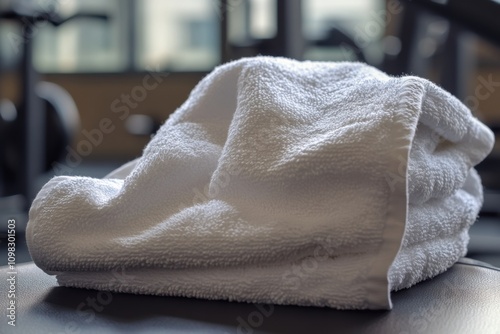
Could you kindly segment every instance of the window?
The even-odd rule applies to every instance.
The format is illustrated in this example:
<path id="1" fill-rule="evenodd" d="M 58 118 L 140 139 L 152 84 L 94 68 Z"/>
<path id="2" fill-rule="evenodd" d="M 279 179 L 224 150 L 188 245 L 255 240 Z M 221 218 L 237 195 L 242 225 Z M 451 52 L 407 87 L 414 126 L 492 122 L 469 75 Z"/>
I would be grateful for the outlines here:
<path id="1" fill-rule="evenodd" d="M 122 32 L 126 30 L 126 8 L 119 5 L 124 1 L 116 0 L 110 0 L 105 1 L 97 0 L 61 1 L 59 10 L 64 17 L 77 13 L 106 15 L 108 19 L 88 18 L 77 18 L 57 27 L 45 23 L 34 37 L 35 58 L 34 59 L 36 68 L 43 72 L 82 72 L 121 71 L 126 68 L 126 38 Z"/>
<path id="2" fill-rule="evenodd" d="M 43 20 L 29 28 L 33 30 L 32 39 L 34 46 L 34 64 L 40 72 L 70 73 L 81 72 L 108 72 L 141 71 L 151 68 L 176 71 L 206 71 L 219 63 L 219 35 L 220 18 L 218 10 L 218 0 L 105 0 L 15 0 L 30 5 L 38 3 L 37 9 L 46 14 L 56 7 L 59 15 L 65 18 L 78 13 L 105 16 L 107 19 L 93 17 L 89 18 L 82 17 L 76 18 L 56 27 Z M 22 44 L 21 23 L 10 20 L 0 20 L 0 63 L 2 68 L 13 68 L 20 58 Z M 0 11 L 9 9 L 15 2 L 0 3 Z"/>
<path id="3" fill-rule="evenodd" d="M 185 0 L 181 1 L 169 0 L 145 0 L 137 2 L 138 20 L 137 24 L 138 28 L 137 69 L 144 69 L 149 67 L 176 70 L 208 70 L 219 63 L 219 20 L 217 1 L 211 0 Z"/>
<path id="4" fill-rule="evenodd" d="M 108 19 L 88 18 L 77 18 L 56 27 L 41 21 L 34 29 L 35 67 L 42 72 L 70 73 L 79 72 L 108 72 L 141 71 L 151 68 L 170 71 L 208 71 L 220 62 L 220 31 L 222 12 L 219 0 L 11 0 L 3 4 L 0 10 L 7 8 L 14 3 L 37 3 L 43 13 L 55 7 L 62 18 L 78 13 L 104 15 Z M 354 54 L 349 56 L 350 49 L 332 43 L 332 27 L 342 31 L 362 47 L 363 58 L 375 65 L 382 56 L 381 39 L 384 29 L 384 1 L 360 0 L 340 1 L 302 0 L 303 36 L 296 36 L 307 40 L 304 58 L 315 60 L 340 60 L 359 58 Z M 277 0 L 226 0 L 229 23 L 228 38 L 233 45 L 244 46 L 248 42 L 276 37 Z M 12 47 L 11 36 L 21 36 L 19 23 L 1 20 L 0 25 L 0 63 L 2 67 L 12 67 L 19 55 L 19 51 Z M 372 16 L 381 13 L 379 18 Z"/>

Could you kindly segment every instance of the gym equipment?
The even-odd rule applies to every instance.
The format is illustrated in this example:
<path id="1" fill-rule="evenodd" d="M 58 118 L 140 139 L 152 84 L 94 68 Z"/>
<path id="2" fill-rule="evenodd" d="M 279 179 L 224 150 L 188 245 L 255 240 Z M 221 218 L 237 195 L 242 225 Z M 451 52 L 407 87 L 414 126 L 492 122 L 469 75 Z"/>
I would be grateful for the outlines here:
<path id="1" fill-rule="evenodd" d="M 40 22 L 47 22 L 56 27 L 76 18 L 91 18 L 103 20 L 107 20 L 109 16 L 92 13 L 76 13 L 67 17 L 63 17 L 58 14 L 57 1 L 45 2 L 45 8 L 38 7 L 33 1 L 16 1 L 9 4 L 7 8 L 0 12 L 0 19 L 12 20 L 21 24 L 22 32 L 21 92 L 21 101 L 20 106 L 16 108 L 11 102 L 4 100 L 0 105 L 0 162 L 0 196 L 11 196 L 19 193 L 23 197 L 21 209 L 28 210 L 37 190 L 35 186 L 36 178 L 42 173 L 50 168 L 51 164 L 59 159 L 64 152 L 65 147 L 70 144 L 79 127 L 79 118 L 77 108 L 71 97 L 63 88 L 49 82 L 39 82 L 37 73 L 33 65 L 33 31 Z"/>

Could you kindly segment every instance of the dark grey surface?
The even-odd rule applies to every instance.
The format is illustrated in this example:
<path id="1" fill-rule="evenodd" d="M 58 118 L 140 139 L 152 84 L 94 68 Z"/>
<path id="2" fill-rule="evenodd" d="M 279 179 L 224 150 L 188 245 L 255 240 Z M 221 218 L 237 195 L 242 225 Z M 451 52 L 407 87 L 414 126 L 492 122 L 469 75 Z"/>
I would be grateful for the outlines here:
<path id="1" fill-rule="evenodd" d="M 286 306 L 258 306 L 253 304 L 180 298 L 135 295 L 115 293 L 111 294 L 90 290 L 58 287 L 53 276 L 47 275 L 31 263 L 17 266 L 16 327 L 9 327 L 6 315 L 0 319 L 0 333 L 199 333 L 345 333 L 468 333 L 500 334 L 500 270 L 469 259 L 463 259 L 449 270 L 433 279 L 420 283 L 409 289 L 393 293 L 394 310 L 388 311 L 341 311 L 325 308 Z M 6 292 L 7 271 L 5 267 L 0 270 L 0 307 L 5 315 L 8 300 Z"/>

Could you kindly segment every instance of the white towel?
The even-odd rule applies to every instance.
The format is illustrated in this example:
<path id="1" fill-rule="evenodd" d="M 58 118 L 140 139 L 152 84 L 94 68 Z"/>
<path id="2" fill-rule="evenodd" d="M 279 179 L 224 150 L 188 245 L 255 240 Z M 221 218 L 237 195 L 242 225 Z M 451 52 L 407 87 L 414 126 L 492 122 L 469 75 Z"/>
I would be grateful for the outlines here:
<path id="1" fill-rule="evenodd" d="M 144 150 L 142 157 L 103 179 L 63 176 L 54 178 L 40 191 L 31 208 L 27 236 L 30 252 L 36 264 L 48 273 L 57 275 L 59 285 L 145 294 L 167 295 L 266 303 L 324 306 L 347 309 L 391 309 L 390 291 L 407 287 L 444 271 L 465 254 L 469 227 L 475 219 L 482 202 L 481 181 L 472 167 L 492 150 L 494 135 L 455 98 L 430 82 L 416 77 L 392 77 L 361 63 L 300 62 L 281 58 L 259 57 L 240 60 L 218 67 L 198 84 L 188 99 L 165 123 Z"/>

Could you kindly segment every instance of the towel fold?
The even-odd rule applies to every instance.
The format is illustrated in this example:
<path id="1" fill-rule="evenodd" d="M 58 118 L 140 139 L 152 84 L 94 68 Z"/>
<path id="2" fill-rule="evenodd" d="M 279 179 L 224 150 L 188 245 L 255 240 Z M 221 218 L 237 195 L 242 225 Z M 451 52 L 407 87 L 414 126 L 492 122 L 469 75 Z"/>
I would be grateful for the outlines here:
<path id="1" fill-rule="evenodd" d="M 415 77 L 392 77 L 361 63 L 300 62 L 282 58 L 258 57 L 244 59 L 220 66 L 198 84 L 188 99 L 166 122 L 145 148 L 142 156 L 102 179 L 68 176 L 55 177 L 46 184 L 33 202 L 27 232 L 27 242 L 34 262 L 49 274 L 57 275 L 59 285 L 136 293 L 193 297 L 267 303 L 324 306 L 347 309 L 391 309 L 390 291 L 405 288 L 444 271 L 466 252 L 469 228 L 476 218 L 482 202 L 482 190 L 479 177 L 473 168 L 493 149 L 493 134 L 457 99 L 428 81 Z"/>

